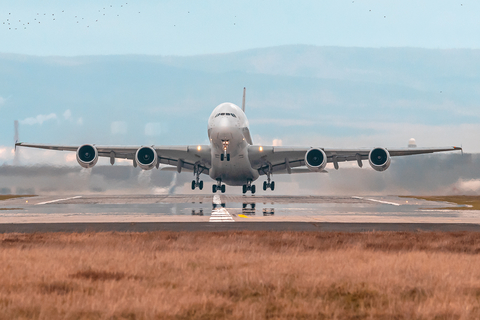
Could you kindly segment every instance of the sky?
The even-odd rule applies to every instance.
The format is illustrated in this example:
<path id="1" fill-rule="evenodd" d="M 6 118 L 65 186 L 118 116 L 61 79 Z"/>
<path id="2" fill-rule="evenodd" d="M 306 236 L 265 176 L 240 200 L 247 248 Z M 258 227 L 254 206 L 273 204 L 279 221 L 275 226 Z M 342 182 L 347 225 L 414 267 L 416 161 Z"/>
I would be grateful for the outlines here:
<path id="1" fill-rule="evenodd" d="M 102 0 L 66 1 L 5 0 L 0 3 L 0 165 L 16 163 L 13 142 L 13 120 L 20 121 L 20 139 L 27 142 L 61 144 L 152 144 L 161 145 L 206 143 L 206 120 L 215 106 L 226 101 L 241 104 L 242 87 L 247 86 L 247 113 L 255 143 L 349 148 L 385 146 L 405 147 L 409 138 L 415 137 L 419 146 L 464 145 L 466 152 L 480 152 L 477 138 L 480 134 L 480 0 L 394 0 L 276 1 L 272 0 L 216 1 L 156 1 Z M 48 151 L 22 150 L 17 158 L 25 164 L 76 165 L 75 155 Z M 98 165 L 109 163 L 103 158 Z"/>
<path id="2" fill-rule="evenodd" d="M 198 1 L 174 0 L 155 1 L 121 0 L 92 0 L 78 1 L 56 0 L 47 1 L 25 0 L 5 0 L 0 2 L 0 52 L 46 56 L 51 55 L 68 56 L 91 55 L 132 54 L 161 55 L 193 55 L 232 52 L 242 50 L 283 45 L 304 44 L 319 46 L 365 47 L 469 48 L 480 49 L 480 24 L 478 20 L 480 2 L 475 0 L 388 0 L 285 1 L 269 0 Z"/>

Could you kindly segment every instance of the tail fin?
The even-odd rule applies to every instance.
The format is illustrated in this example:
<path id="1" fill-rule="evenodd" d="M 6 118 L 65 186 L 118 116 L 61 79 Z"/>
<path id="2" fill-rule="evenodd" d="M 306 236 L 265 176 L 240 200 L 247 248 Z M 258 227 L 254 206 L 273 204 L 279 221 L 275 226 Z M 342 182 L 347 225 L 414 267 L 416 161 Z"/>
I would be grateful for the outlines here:
<path id="1" fill-rule="evenodd" d="M 245 99 L 246 93 L 246 89 L 244 86 L 243 94 L 242 109 L 243 112 L 245 112 Z"/>

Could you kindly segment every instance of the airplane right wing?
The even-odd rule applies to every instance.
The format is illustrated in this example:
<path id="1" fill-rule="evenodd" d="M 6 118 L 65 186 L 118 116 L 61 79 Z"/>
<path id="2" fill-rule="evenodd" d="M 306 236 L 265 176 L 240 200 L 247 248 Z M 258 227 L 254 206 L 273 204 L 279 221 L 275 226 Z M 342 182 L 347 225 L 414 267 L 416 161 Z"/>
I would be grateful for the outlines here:
<path id="1" fill-rule="evenodd" d="M 261 175 L 272 173 L 282 174 L 283 173 L 300 173 L 316 171 L 305 168 L 297 168 L 308 166 L 306 159 L 307 152 L 311 150 L 316 150 L 319 154 L 323 153 L 325 156 L 323 168 L 319 165 L 319 170 L 316 172 L 326 172 L 323 170 L 325 163 L 333 163 L 336 169 L 338 169 L 338 162 L 355 161 L 362 167 L 362 160 L 369 160 L 369 156 L 376 157 L 371 159 L 374 162 L 379 161 L 383 161 L 389 165 L 390 157 L 424 154 L 451 151 L 460 151 L 463 149 L 458 147 L 422 148 L 400 148 L 348 149 L 313 148 L 307 147 L 288 147 L 266 146 L 249 146 L 249 158 L 253 168 L 258 170 Z M 375 170 L 384 171 L 374 167 Z"/>

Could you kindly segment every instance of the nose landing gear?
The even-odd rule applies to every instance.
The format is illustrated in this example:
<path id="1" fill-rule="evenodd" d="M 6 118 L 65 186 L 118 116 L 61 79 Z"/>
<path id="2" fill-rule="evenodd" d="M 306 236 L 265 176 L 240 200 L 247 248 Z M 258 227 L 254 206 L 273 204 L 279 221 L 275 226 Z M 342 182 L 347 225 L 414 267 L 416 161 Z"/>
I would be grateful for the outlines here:
<path id="1" fill-rule="evenodd" d="M 242 191 L 244 195 L 247 191 L 251 191 L 252 194 L 255 194 L 256 190 L 256 189 L 255 185 L 252 185 L 252 181 L 250 179 L 245 186 L 244 184 Z"/>
<path id="2" fill-rule="evenodd" d="M 220 160 L 223 161 L 226 159 L 226 161 L 230 161 L 230 154 L 225 153 L 220 155 Z"/>

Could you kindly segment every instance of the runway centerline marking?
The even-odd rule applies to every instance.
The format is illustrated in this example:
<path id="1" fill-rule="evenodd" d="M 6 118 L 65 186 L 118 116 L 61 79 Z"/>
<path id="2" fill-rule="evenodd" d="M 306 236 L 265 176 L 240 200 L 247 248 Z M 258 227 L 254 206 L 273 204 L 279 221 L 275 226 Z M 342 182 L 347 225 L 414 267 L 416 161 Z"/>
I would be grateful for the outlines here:
<path id="1" fill-rule="evenodd" d="M 69 200 L 81 198 L 83 196 L 77 196 L 68 198 L 54 200 L 38 203 L 34 205 L 42 205 L 58 202 Z"/>
<path id="2" fill-rule="evenodd" d="M 222 203 L 221 199 L 219 195 L 214 195 L 212 202 L 214 206 L 209 222 L 235 222 L 232 216 L 226 209 L 227 208 L 221 207 Z"/>
<path id="3" fill-rule="evenodd" d="M 392 202 L 390 202 L 379 200 L 368 198 L 361 197 L 357 196 L 352 196 L 352 198 L 357 199 L 370 201 L 379 203 L 391 205 L 396 206 L 400 206 L 400 204 Z"/>

